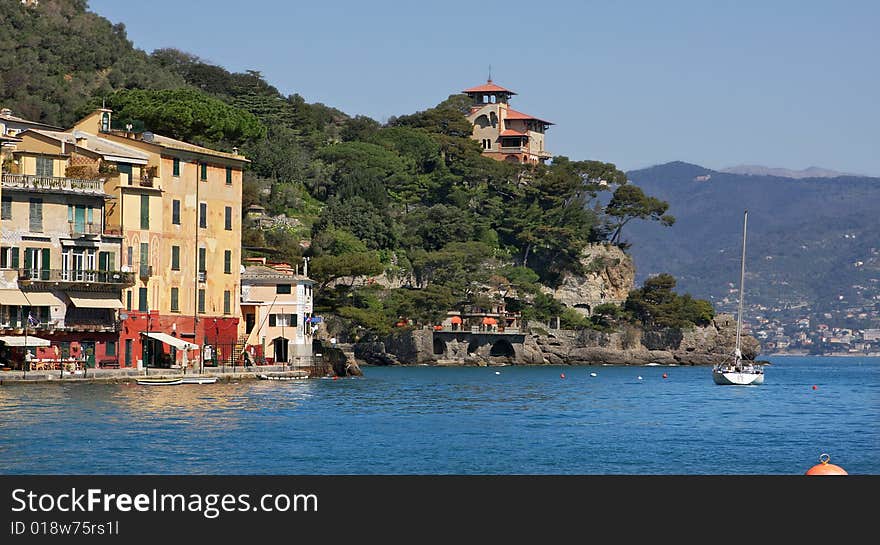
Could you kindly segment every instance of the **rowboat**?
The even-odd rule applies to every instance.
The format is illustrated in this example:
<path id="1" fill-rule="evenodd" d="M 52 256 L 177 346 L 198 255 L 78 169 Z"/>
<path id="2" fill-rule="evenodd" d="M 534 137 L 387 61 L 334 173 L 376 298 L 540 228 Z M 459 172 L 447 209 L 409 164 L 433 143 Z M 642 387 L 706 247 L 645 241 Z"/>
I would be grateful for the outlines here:
<path id="1" fill-rule="evenodd" d="M 184 377 L 181 379 L 183 384 L 213 384 L 217 382 L 217 377 Z"/>
<path id="2" fill-rule="evenodd" d="M 137 378 L 137 384 L 141 385 L 158 386 L 175 385 L 179 385 L 183 383 L 181 378 Z"/>

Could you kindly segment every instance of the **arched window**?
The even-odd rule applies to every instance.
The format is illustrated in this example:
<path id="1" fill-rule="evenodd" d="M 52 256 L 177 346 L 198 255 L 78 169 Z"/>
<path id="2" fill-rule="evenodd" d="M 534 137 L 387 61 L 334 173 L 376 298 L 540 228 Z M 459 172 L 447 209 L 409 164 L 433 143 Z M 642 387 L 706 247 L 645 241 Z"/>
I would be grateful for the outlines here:
<path id="1" fill-rule="evenodd" d="M 480 115 L 479 117 L 475 119 L 474 124 L 475 125 L 481 128 L 485 128 L 489 126 L 490 122 L 488 117 L 485 115 Z"/>

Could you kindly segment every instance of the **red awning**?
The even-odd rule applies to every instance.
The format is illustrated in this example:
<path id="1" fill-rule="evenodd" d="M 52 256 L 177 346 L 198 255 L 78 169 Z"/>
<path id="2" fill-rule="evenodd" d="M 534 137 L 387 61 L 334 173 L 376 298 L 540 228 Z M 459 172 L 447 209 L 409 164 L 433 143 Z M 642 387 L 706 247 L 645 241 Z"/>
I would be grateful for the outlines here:
<path id="1" fill-rule="evenodd" d="M 497 324 L 497 320 L 495 318 L 489 317 L 484 317 L 481 322 L 485 325 L 495 325 Z"/>
<path id="2" fill-rule="evenodd" d="M 454 324 L 461 324 L 462 322 L 462 320 L 460 316 L 452 316 L 450 320 L 451 323 Z"/>

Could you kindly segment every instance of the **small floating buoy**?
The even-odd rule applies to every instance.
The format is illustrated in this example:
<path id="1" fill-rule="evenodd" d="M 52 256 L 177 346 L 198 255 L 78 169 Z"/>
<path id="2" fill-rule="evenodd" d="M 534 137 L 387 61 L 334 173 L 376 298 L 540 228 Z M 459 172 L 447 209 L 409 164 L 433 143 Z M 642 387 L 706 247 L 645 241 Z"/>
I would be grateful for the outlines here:
<path id="1" fill-rule="evenodd" d="M 590 375 L 592 377 L 596 377 L 597 375 L 597 373 L 593 372 L 591 372 Z"/>
<path id="2" fill-rule="evenodd" d="M 561 379 L 565 379 L 565 374 L 563 373 L 561 373 L 560 376 Z"/>
<path id="3" fill-rule="evenodd" d="M 643 377 L 642 376 L 638 376 L 637 379 L 639 380 L 643 380 Z"/>
<path id="4" fill-rule="evenodd" d="M 815 385 L 813 385 L 812 388 L 812 390 L 816 390 L 819 388 Z"/>
<path id="5" fill-rule="evenodd" d="M 501 373 L 497 371 L 496 370 L 495 375 L 500 375 Z"/>
<path id="6" fill-rule="evenodd" d="M 333 380 L 338 380 L 338 376 L 333 376 Z"/>
<path id="7" fill-rule="evenodd" d="M 819 456 L 820 464 L 815 465 L 808 470 L 804 475 L 849 475 L 842 467 L 829 463 L 830 457 L 828 454 L 824 453 Z"/>
<path id="8" fill-rule="evenodd" d="M 668 378 L 668 377 L 667 373 L 663 373 L 662 378 L 664 379 Z"/>

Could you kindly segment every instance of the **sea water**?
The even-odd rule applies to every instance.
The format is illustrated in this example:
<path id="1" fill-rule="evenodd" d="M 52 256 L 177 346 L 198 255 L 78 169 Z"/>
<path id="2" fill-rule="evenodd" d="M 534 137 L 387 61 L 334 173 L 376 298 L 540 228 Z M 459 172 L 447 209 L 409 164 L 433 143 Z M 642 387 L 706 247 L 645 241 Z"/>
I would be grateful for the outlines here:
<path id="1" fill-rule="evenodd" d="M 851 474 L 880 474 L 880 358 L 771 357 L 764 385 L 744 387 L 714 385 L 709 367 L 670 366 L 398 367 L 365 367 L 364 377 L 333 380 L 263 381 L 158 387 L 100 384 L 41 384 L 0 386 L 0 474 L 672 474 L 803 474 L 824 452 Z"/>

